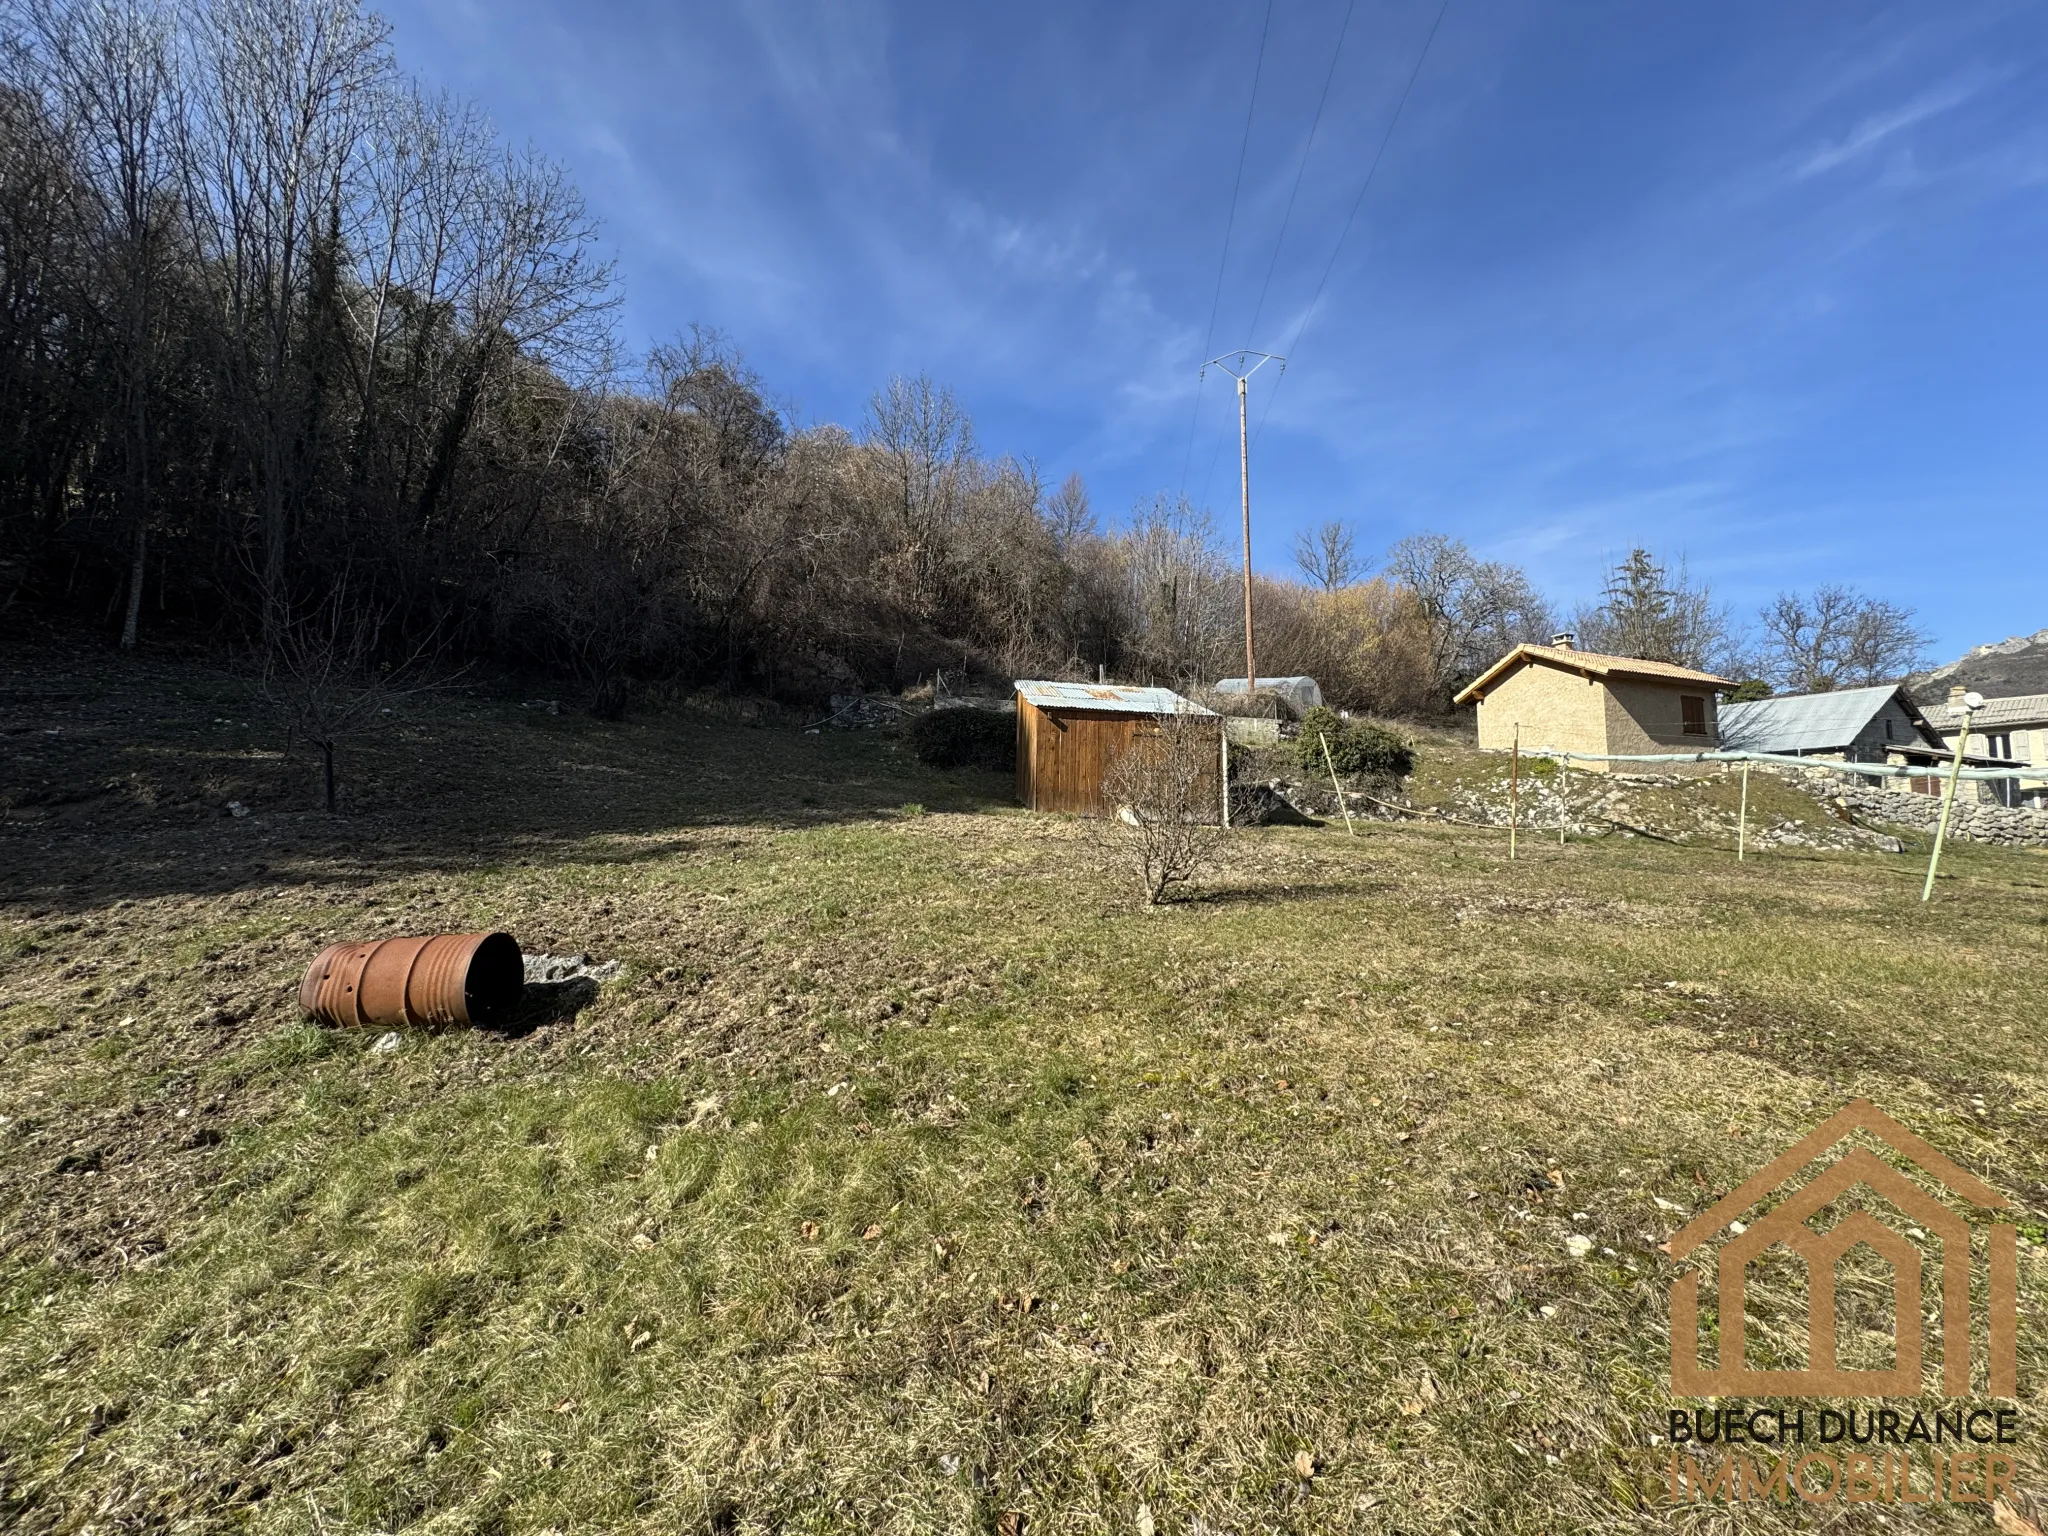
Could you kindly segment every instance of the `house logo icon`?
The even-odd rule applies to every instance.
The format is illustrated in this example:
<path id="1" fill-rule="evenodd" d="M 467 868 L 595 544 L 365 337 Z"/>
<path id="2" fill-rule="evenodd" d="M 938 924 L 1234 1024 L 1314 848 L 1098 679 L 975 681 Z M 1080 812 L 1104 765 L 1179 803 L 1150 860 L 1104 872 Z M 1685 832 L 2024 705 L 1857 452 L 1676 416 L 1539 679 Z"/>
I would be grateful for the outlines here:
<path id="1" fill-rule="evenodd" d="M 1938 1268 L 1940 1393 L 1949 1398 L 1970 1396 L 1978 1328 L 1973 1327 L 1973 1291 L 1982 1275 L 1984 1380 L 1992 1397 L 2016 1397 L 2017 1231 L 2011 1223 L 1966 1218 L 1864 1145 L 1849 1144 L 1858 1132 L 1889 1149 L 1954 1201 L 1988 1212 L 2009 1210 L 2011 1202 L 1870 1103 L 1858 1098 L 1680 1230 L 1664 1247 L 1676 1261 L 1725 1236 L 1714 1264 L 1718 1297 L 1718 1360 L 1710 1367 L 1700 1364 L 1700 1269 L 1690 1267 L 1675 1279 L 1671 1299 L 1672 1383 L 1678 1393 L 1696 1396 L 1920 1396 L 1925 1388 L 1930 1342 L 1923 1334 L 1923 1266 Z M 1752 1369 L 1747 1358 L 1744 1308 L 1753 1263 L 1780 1245 L 1804 1264 L 1809 1317 L 1808 1358 L 1805 1369 Z M 1836 1282 L 1843 1257 L 1867 1244 L 1891 1274 L 1893 1363 L 1889 1369 L 1845 1369 L 1838 1364 Z M 1821 1226 L 1835 1200 L 1860 1190 L 1862 1205 Z M 1895 1230 L 1870 1209 L 1880 1202 L 1896 1213 L 1906 1231 Z M 1775 1196 L 1777 1203 L 1745 1227 L 1742 1220 Z"/>

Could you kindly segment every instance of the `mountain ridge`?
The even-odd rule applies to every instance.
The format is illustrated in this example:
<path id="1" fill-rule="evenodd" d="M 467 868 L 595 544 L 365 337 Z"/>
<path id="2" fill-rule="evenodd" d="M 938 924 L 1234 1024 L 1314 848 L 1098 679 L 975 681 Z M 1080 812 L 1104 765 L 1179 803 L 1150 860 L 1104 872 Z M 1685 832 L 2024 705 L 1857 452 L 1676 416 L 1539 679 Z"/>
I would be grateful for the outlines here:
<path id="1" fill-rule="evenodd" d="M 2003 641 L 1977 646 L 1950 663 L 1909 675 L 1904 681 L 1910 695 L 1921 705 L 1945 702 L 1952 687 L 1970 688 L 1992 698 L 2048 693 L 2048 627 L 2029 635 L 2012 636 Z"/>

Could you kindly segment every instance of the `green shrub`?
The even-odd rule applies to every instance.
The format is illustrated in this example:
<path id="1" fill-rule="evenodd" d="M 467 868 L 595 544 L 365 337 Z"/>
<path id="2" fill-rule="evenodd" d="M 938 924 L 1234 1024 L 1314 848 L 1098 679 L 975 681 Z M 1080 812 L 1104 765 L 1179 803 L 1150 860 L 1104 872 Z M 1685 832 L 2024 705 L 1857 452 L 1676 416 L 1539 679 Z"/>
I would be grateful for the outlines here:
<path id="1" fill-rule="evenodd" d="M 1295 746 L 1298 762 L 1305 772 L 1326 772 L 1331 764 L 1339 774 L 1381 779 L 1397 779 L 1413 771 L 1414 755 L 1411 745 L 1398 734 L 1374 722 L 1345 719 L 1328 707 L 1316 707 L 1305 714 Z M 1326 765 L 1323 742 L 1328 744 L 1329 759 Z"/>
<path id="2" fill-rule="evenodd" d="M 916 759 L 925 764 L 942 768 L 976 767 L 998 772 L 1014 772 L 1016 719 L 1011 713 L 973 707 L 938 709 L 913 717 L 906 731 Z"/>

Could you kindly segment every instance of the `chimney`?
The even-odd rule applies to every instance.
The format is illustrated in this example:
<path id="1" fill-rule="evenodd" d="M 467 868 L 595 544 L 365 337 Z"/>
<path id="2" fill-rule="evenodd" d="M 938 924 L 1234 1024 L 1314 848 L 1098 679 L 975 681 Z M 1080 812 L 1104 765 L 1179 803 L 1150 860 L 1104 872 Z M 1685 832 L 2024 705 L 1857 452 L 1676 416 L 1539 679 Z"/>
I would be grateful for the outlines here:
<path id="1" fill-rule="evenodd" d="M 1568 631 L 1563 631 L 1555 634 L 1551 643 L 1556 648 L 1567 650 L 1575 649 L 1576 641 L 1576 633 Z"/>
<path id="2" fill-rule="evenodd" d="M 1960 711 L 1963 707 L 1964 700 L 1968 689 L 1963 685 L 1953 685 L 1949 691 L 1948 708 Z"/>

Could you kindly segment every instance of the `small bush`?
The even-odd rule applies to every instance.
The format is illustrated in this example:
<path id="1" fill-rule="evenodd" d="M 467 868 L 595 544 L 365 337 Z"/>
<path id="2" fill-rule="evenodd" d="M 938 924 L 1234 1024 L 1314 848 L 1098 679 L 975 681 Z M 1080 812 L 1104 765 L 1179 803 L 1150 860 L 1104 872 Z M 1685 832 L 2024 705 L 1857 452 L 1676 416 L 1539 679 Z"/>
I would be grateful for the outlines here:
<path id="1" fill-rule="evenodd" d="M 1156 738 L 1139 738 L 1112 761 L 1103 780 L 1104 797 L 1116 811 L 1101 824 L 1105 847 L 1113 862 L 1136 874 L 1148 904 L 1166 903 L 1176 887 L 1189 885 L 1219 853 L 1223 832 L 1216 775 L 1218 765 L 1215 733 L 1191 715 L 1162 716 Z"/>
<path id="2" fill-rule="evenodd" d="M 906 732 L 915 756 L 923 764 L 942 768 L 974 767 L 999 772 L 1014 772 L 1016 720 L 1010 713 L 972 707 L 938 709 L 913 717 Z"/>
<path id="3" fill-rule="evenodd" d="M 1329 707 L 1317 707 L 1304 716 L 1295 746 L 1298 762 L 1305 772 L 1326 772 L 1331 764 L 1339 774 L 1387 780 L 1401 778 L 1414 770 L 1414 750 L 1405 739 L 1385 727 L 1369 721 L 1346 720 Z M 1328 741 L 1329 763 L 1324 760 L 1323 741 Z"/>

